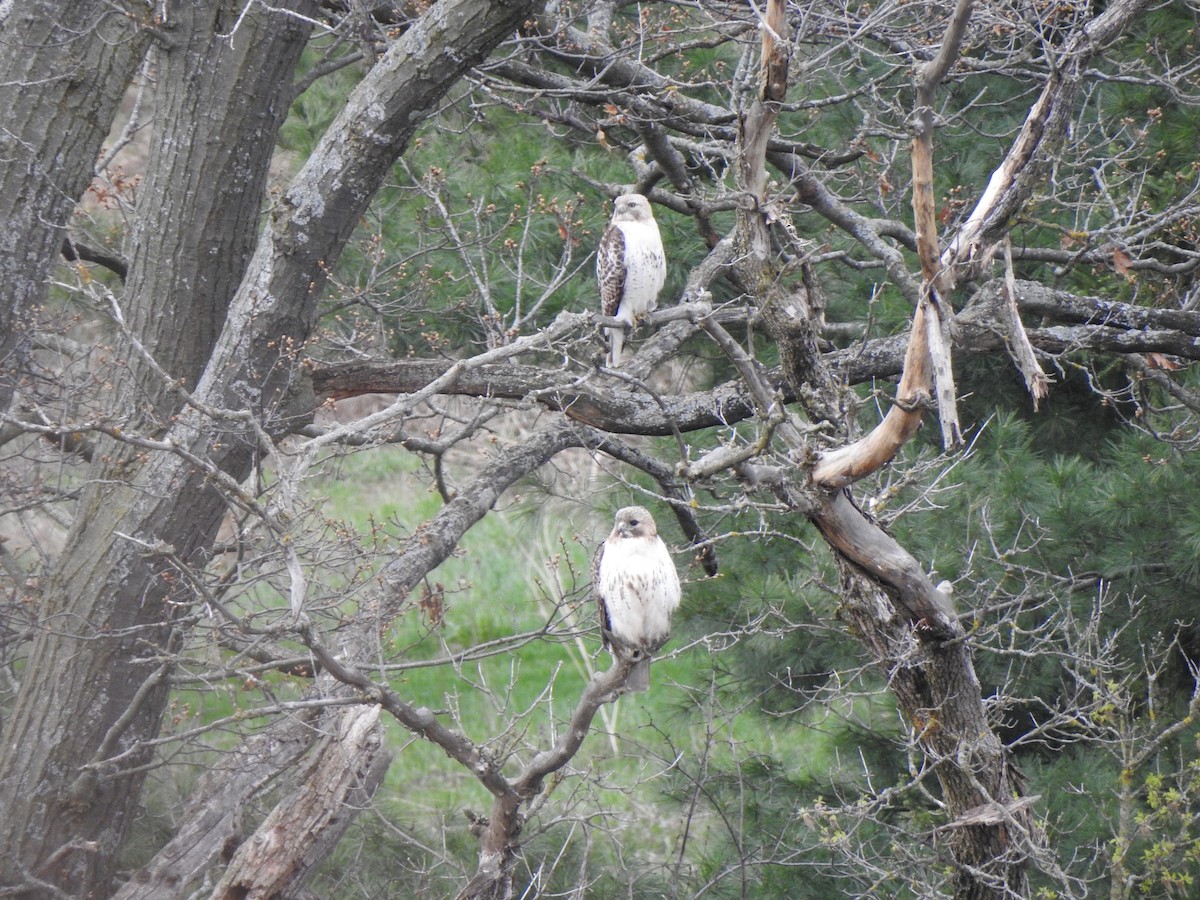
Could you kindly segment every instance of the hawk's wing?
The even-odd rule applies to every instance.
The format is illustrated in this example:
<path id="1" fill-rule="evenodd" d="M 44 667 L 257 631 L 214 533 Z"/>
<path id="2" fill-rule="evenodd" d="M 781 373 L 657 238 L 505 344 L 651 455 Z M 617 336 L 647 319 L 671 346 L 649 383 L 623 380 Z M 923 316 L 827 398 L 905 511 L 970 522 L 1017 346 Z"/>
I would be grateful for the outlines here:
<path id="1" fill-rule="evenodd" d="M 593 558 L 591 575 L 592 575 L 593 592 L 596 602 L 601 627 L 602 645 L 607 649 L 611 644 L 611 623 L 606 602 L 602 592 L 600 576 L 600 564 L 604 553 L 606 542 L 601 542 Z"/>
<path id="2" fill-rule="evenodd" d="M 601 308 L 604 315 L 612 317 L 617 314 L 624 290 L 625 276 L 625 237 L 623 231 L 618 227 L 610 225 L 604 233 L 597 251 L 596 269 L 602 304 Z"/>

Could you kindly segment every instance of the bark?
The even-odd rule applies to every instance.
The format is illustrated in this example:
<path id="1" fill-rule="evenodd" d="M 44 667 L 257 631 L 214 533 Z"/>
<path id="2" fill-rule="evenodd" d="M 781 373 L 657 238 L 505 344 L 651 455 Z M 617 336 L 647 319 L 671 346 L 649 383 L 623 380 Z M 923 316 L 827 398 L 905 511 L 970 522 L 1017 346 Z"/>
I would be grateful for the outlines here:
<path id="1" fill-rule="evenodd" d="M 936 124 L 934 109 L 937 89 L 958 57 L 973 4 L 972 0 L 958 0 L 936 57 L 919 68 L 916 77 L 916 98 L 914 114 L 914 136 L 912 142 L 913 191 L 912 201 L 917 249 L 925 282 L 940 294 L 949 289 L 939 281 L 942 268 L 939 256 L 934 185 L 933 139 Z"/>
<path id="2" fill-rule="evenodd" d="M 383 748 L 384 736 L 377 705 L 346 708 L 330 718 L 329 731 L 298 775 L 302 783 L 288 799 L 279 804 L 236 853 L 210 900 L 261 900 L 296 897 L 317 863 L 329 852 L 381 784 L 391 757 Z"/>
<path id="3" fill-rule="evenodd" d="M 142 463 L 139 448 L 105 441 L 43 601 L 41 627 L 32 645 L 16 707 L 5 725 L 4 744 L 27 749 L 0 759 L 0 804 L 8 813 L 0 825 L 0 843 L 10 849 L 0 867 L 3 883 L 18 884 L 30 876 L 69 888 L 81 896 L 107 896 L 119 849 L 136 811 L 148 753 L 137 749 L 139 741 L 157 735 L 167 696 L 167 660 L 176 643 L 172 622 L 192 600 L 168 558 L 199 564 L 228 506 L 210 482 L 211 474 L 170 453 L 170 441 L 150 441 L 160 452 Z M 148 374 L 123 387 L 118 409 L 166 409 L 178 404 L 172 379 L 194 380 L 221 323 L 232 285 L 245 268 L 257 221 L 259 197 L 225 189 L 228 181 L 251 188 L 265 183 L 274 135 L 282 119 L 281 95 L 308 34 L 298 19 L 261 14 L 248 16 L 232 40 L 226 34 L 242 3 L 183 9 L 172 25 L 170 46 L 161 50 L 161 147 L 151 156 L 127 296 L 129 339 L 151 350 L 173 370 L 154 378 L 152 365 L 132 354 L 135 369 Z M 244 442 L 230 441 L 224 466 L 240 479 L 251 457 Z M 209 278 L 199 270 L 217 268 L 207 252 L 220 247 L 224 274 Z M 163 323 L 197 323 L 192 313 L 215 317 L 203 327 L 163 327 Z M 181 181 L 205 197 L 180 200 L 174 187 Z M 60 853 L 62 847 L 84 842 L 91 852 Z M 235 101 L 219 109 L 205 105 L 214 96 Z"/>
<path id="4" fill-rule="evenodd" d="M 279 428 L 289 412 L 279 404 L 290 396 L 298 367 L 297 357 L 316 318 L 316 300 L 326 280 L 329 262 L 336 259 L 391 167 L 439 100 L 471 65 L 479 62 L 522 21 L 533 5 L 528 2 L 492 4 L 474 0 L 434 4 L 376 63 L 357 86 L 311 156 L 273 208 L 216 347 L 196 390 L 203 402 L 222 408 L 262 410 L 269 430 Z"/>
<path id="5" fill-rule="evenodd" d="M 48 277 L 63 241 L 70 213 L 93 177 L 93 166 L 126 90 L 144 55 L 150 34 L 139 26 L 138 15 L 149 15 L 149 8 L 132 6 L 130 15 L 108 0 L 84 0 L 64 5 L 50 0 L 14 4 L 0 26 L 0 110 L 4 110 L 3 150 L 4 166 L 0 170 L 0 284 L 5 285 L 0 304 L 0 411 L 7 411 L 18 385 L 31 339 L 30 324 L 46 294 Z"/>
<path id="6" fill-rule="evenodd" d="M 933 309 L 931 304 L 922 302 L 917 305 L 910 330 L 901 379 L 896 391 L 893 405 L 879 424 L 866 436 L 822 455 L 812 473 L 813 483 L 829 488 L 841 488 L 863 478 L 890 462 L 921 426 L 925 410 L 930 406 L 933 387 L 933 368 L 928 339 L 930 329 L 928 318 Z"/>
<path id="7" fill-rule="evenodd" d="M 227 2 L 200 6 L 189 4 L 169 14 L 171 47 L 156 54 L 155 132 L 145 175 L 138 189 L 136 218 L 132 232 L 124 318 L 142 350 L 127 347 L 123 352 L 135 377 L 137 397 L 162 420 L 175 411 L 180 397 L 165 385 L 163 375 L 189 389 L 194 387 L 224 326 L 226 314 L 254 249 L 277 132 L 285 116 L 292 75 L 310 28 L 295 16 L 247 16 L 233 30 L 246 4 Z M 290 5 L 305 15 L 315 11 L 315 4 L 300 0 Z"/>
<path id="8" fill-rule="evenodd" d="M 120 753 L 123 767 L 138 763 L 137 740 L 157 725 L 163 694 L 160 681 L 130 670 L 129 660 L 168 648 L 167 610 L 186 609 L 191 598 L 170 573 L 169 559 L 188 560 L 210 543 L 225 503 L 218 487 L 236 500 L 243 497 L 238 484 L 257 449 L 258 435 L 249 425 L 248 410 L 259 416 L 265 433 L 285 431 L 296 395 L 293 348 L 301 348 L 312 325 L 327 260 L 336 259 L 364 209 L 428 111 L 468 67 L 481 59 L 520 22 L 530 6 L 462 2 L 436 5 L 396 42 L 361 82 L 277 207 L 259 242 L 193 395 L 162 440 L 122 438 L 163 452 L 100 503 L 85 506 L 62 571 L 56 577 L 48 613 L 120 636 L 115 640 L 84 641 L 96 635 L 44 630 L 35 644 L 17 716 L 10 722 L 9 737 L 19 743 L 48 745 L 49 753 L 36 762 L 5 763 L 15 773 L 6 785 L 15 814 L 5 825 L 16 849 L 13 881 L 36 868 L 68 838 L 92 828 L 104 836 L 103 850 L 72 871 L 61 870 L 62 882 L 102 891 L 127 819 L 136 802 L 138 778 L 113 779 L 107 759 Z M 38 705 L 36 685 L 52 683 L 36 673 L 62 664 L 72 661 L 65 678 L 56 672 L 65 702 Z M 260 196 L 238 198 L 257 205 Z M 67 720 L 87 728 L 66 729 Z M 80 774 L 78 760 L 91 760 Z M 62 810 L 71 801 L 74 816 Z"/>
<path id="9" fill-rule="evenodd" d="M 369 612 L 339 636 L 339 656 L 330 653 L 310 626 L 302 629 L 302 636 L 323 671 L 311 694 L 326 697 L 378 697 L 382 707 L 405 728 L 438 746 L 477 776 L 491 792 L 506 792 L 505 781 L 477 748 L 459 734 L 441 724 L 430 711 L 413 707 L 384 685 L 367 676 L 378 633 L 406 600 L 420 580 L 453 553 L 466 531 L 484 517 L 503 492 L 565 448 L 579 445 L 581 438 L 576 429 L 560 423 L 496 458 L 387 563 L 388 583 L 363 604 Z M 320 735 L 305 718 L 298 733 L 295 720 L 281 718 L 260 735 L 247 739 L 234 753 L 222 777 L 203 779 L 194 792 L 176 837 L 118 893 L 117 898 L 190 896 L 193 883 L 204 871 L 222 861 L 228 847 L 247 840 L 238 809 L 285 771 Z M 277 805 L 270 819 L 250 832 L 259 844 L 272 847 L 272 871 L 293 873 L 287 890 L 294 894 L 332 847 L 333 829 L 324 830 L 325 840 L 310 843 L 306 828 L 292 827 L 319 806 L 333 776 L 324 764 L 309 766 L 290 794 Z M 381 743 L 359 743 L 354 765 L 365 772 L 385 767 L 387 755 Z M 340 823 L 347 826 L 361 808 L 343 807 Z M 239 863 L 238 883 L 253 884 L 253 873 Z M 281 826 L 288 833 L 282 844 L 278 838 Z"/>
<path id="10" fill-rule="evenodd" d="M 948 824 L 941 830 L 955 867 L 955 900 L 979 900 L 1029 896 L 1027 861 L 1043 842 L 1025 798 L 1025 781 L 1009 761 L 1009 755 L 987 721 L 981 689 L 974 671 L 970 645 L 963 637 L 945 642 L 920 640 L 907 620 L 894 616 L 892 600 L 875 581 L 844 567 L 842 615 L 869 650 L 892 690 L 917 742 L 923 748 L 940 785 Z"/>
<path id="11" fill-rule="evenodd" d="M 712 391 L 700 391 L 658 398 L 639 392 L 614 391 L 611 383 L 600 379 L 581 379 L 581 372 L 510 362 L 487 362 L 472 358 L 455 362 L 413 359 L 366 363 L 312 364 L 310 371 L 316 396 L 338 399 L 372 393 L 418 393 L 437 383 L 437 392 L 449 395 L 522 399 L 533 395 L 540 404 L 586 426 L 595 427 L 614 434 L 671 435 L 677 430 L 688 431 L 740 420 L 752 413 L 752 405 L 735 382 Z M 563 323 L 573 330 L 588 327 L 591 318 L 585 314 L 562 315 L 546 332 L 551 339 Z"/>
<path id="12" fill-rule="evenodd" d="M 923 280 L 912 323 L 902 378 L 896 392 L 895 403 L 884 418 L 866 437 L 824 455 L 812 475 L 814 483 L 839 488 L 874 472 L 893 458 L 920 426 L 925 406 L 936 397 L 945 448 L 955 447 L 962 441 L 950 360 L 948 280 L 943 278 L 939 254 L 934 189 L 933 143 L 936 90 L 957 58 L 972 6 L 972 0 L 958 0 L 937 56 L 918 70 L 912 154 L 915 239 Z"/>
<path id="13" fill-rule="evenodd" d="M 1039 402 L 1047 396 L 1049 380 L 1039 364 L 1020 317 L 1016 295 L 1016 281 L 1012 263 L 1011 240 L 1006 236 L 1004 243 L 1004 283 L 1002 308 L 1006 326 L 1005 331 L 1010 356 L 1021 373 L 1032 399 L 1034 412 L 1038 410 Z"/>
<path id="14" fill-rule="evenodd" d="M 690 100 L 678 85 L 611 49 L 595 34 L 547 26 L 544 46 L 557 60 L 583 72 L 643 118 L 634 125 L 654 161 L 681 187 L 690 177 L 671 130 L 732 143 L 740 125 L 737 278 L 780 347 L 782 365 L 768 372 L 699 307 L 663 312 L 631 371 L 642 378 L 702 330 L 734 362 L 740 380 L 685 396 L 621 390 L 555 366 L 512 365 L 519 352 L 552 350 L 593 326 L 582 316 L 560 321 L 519 347 L 452 363 L 407 360 L 380 366 L 312 367 L 312 381 L 322 397 L 376 391 L 529 399 L 566 417 L 498 459 L 385 565 L 361 622 L 340 631 L 337 659 L 309 629 L 303 637 L 324 664 L 321 694 L 370 701 L 475 773 L 494 798 L 477 872 L 464 897 L 509 894 L 528 801 L 578 747 L 608 687 L 589 688 L 576 714 L 581 723 L 512 778 L 430 711 L 413 708 L 370 676 L 375 640 L 423 578 L 519 477 L 567 446 L 598 447 L 654 476 L 672 501 L 688 502 L 673 480 L 704 480 L 732 470 L 756 487 L 774 487 L 793 515 L 809 516 L 843 566 L 846 615 L 886 676 L 942 784 L 949 824 L 938 831 L 958 867 L 961 897 L 1025 891 L 1022 858 L 1035 843 L 1020 785 L 985 718 L 968 648 L 947 597 L 932 586 L 921 565 L 861 511 L 842 488 L 889 462 L 920 425 L 934 381 L 931 348 L 944 334 L 935 299 L 910 272 L 900 246 L 917 250 L 927 287 L 981 259 L 1038 182 L 1036 165 L 1064 129 L 1083 62 L 1145 3 L 1117 0 L 1065 54 L 1016 144 L 958 239 L 939 255 L 933 206 L 932 120 L 924 121 L 914 152 L 916 233 L 855 214 L 797 162 L 803 148 L 772 136 L 774 116 L 787 94 L 784 4 L 766 3 L 760 94 L 736 124 L 726 109 Z M 31 751 L 0 761 L 0 801 L 18 813 L 0 834 L 17 855 L 3 877 L 84 892 L 100 882 L 138 788 L 141 739 L 157 729 L 178 615 L 195 602 L 180 573 L 202 564 L 217 522 L 230 503 L 264 516 L 238 484 L 264 446 L 286 431 L 353 442 L 362 434 L 323 435 L 304 426 L 308 403 L 298 351 L 310 334 L 325 273 L 412 131 L 459 74 L 520 23 L 530 4 L 439 3 L 378 59 L 302 173 L 273 208 L 260 242 L 253 242 L 270 136 L 280 114 L 264 106 L 260 82 L 281 89 L 290 66 L 249 18 L 228 48 L 229 14 L 263 7 L 226 3 L 224 23 L 196 24 L 211 11 L 174 7 L 160 62 L 162 131 L 142 191 L 122 312 L 131 368 L 122 403 L 137 415 L 99 428 L 95 464 L 70 547 L 43 597 L 44 630 L 25 669 L 26 689 L 4 739 Z M 325 718 L 342 724 L 239 854 L 218 896 L 296 895 L 387 765 L 366 705 Z M 821 354 L 816 283 L 797 278 L 780 198 L 769 193 L 765 162 L 785 172 L 797 195 L 885 263 L 888 275 L 916 309 L 910 336 Z M 1028 346 L 1060 352 L 1082 347 L 1200 357 L 1200 317 L 1076 297 L 1014 279 L 1005 293 L 988 283 L 959 319 L 956 350 L 991 353 L 1021 329 L 1013 309 L 1032 310 L 1052 320 L 1028 331 Z M 230 780 L 205 779 L 177 838 L 120 895 L 179 897 L 241 840 L 240 808 L 310 745 L 289 719 L 235 753 Z M 784 405 L 798 400 L 817 425 L 850 439 L 839 381 L 902 374 L 895 405 L 869 438 L 817 457 Z M 621 434 L 678 435 L 755 418 L 759 438 L 715 451 L 673 469 L 591 429 Z M 575 81 L 510 60 L 492 69 L 569 95 Z M 791 469 L 772 483 L 760 462 L 783 443 Z M 949 64 L 948 54 L 926 72 L 922 111 Z M 248 201 L 223 203 L 212 186 Z"/>
<path id="15" fill-rule="evenodd" d="M 736 182 L 747 198 L 738 211 L 733 269 L 740 285 L 761 304 L 763 321 L 778 345 L 782 363 L 782 371 L 795 396 L 803 395 L 810 413 L 819 420 L 839 428 L 845 417 L 838 387 L 821 361 L 817 343 L 818 308 L 803 280 L 780 280 L 775 265 L 771 225 L 783 216 L 775 199 L 769 196 L 766 163 L 770 140 L 787 86 L 784 50 L 789 40 L 782 3 L 769 3 L 762 31 L 764 36 L 762 60 L 769 67 L 761 73 L 761 82 L 753 101 L 740 118 Z"/>
<path id="16" fill-rule="evenodd" d="M 824 499 L 817 509 L 810 513 L 810 517 L 830 547 L 877 583 L 887 586 L 893 600 L 906 614 L 906 620 L 913 623 L 922 637 L 946 640 L 963 637 L 955 618 L 953 606 L 948 596 L 934 586 L 918 562 L 881 528 L 863 515 L 843 491 L 837 491 Z"/>
<path id="17" fill-rule="evenodd" d="M 503 761 L 440 722 L 428 709 L 413 707 L 394 691 L 368 674 L 380 625 L 395 616 L 418 582 L 451 554 L 469 528 L 482 519 L 508 488 L 568 447 L 606 444 L 608 437 L 560 420 L 501 454 L 420 530 L 380 572 L 378 590 L 363 606 L 372 613 L 339 634 L 339 653 L 334 656 L 309 626 L 302 626 L 303 637 L 323 671 L 321 694 L 373 698 L 406 729 L 436 745 L 474 774 L 494 798 L 492 813 L 482 824 L 480 862 L 476 873 L 459 897 L 509 897 L 524 825 L 524 806 L 540 793 L 547 777 L 567 764 L 579 750 L 600 707 L 626 692 L 634 663 L 619 659 L 608 672 L 594 676 L 582 695 L 570 722 L 555 744 L 534 755 L 512 779 L 502 774 Z M 360 807 L 352 803 L 330 804 L 331 781 L 343 790 L 353 783 L 337 775 L 345 770 L 382 774 L 387 762 L 380 743 L 360 743 L 338 750 L 347 737 L 331 740 L 298 779 L 295 789 L 284 798 L 241 848 L 213 898 L 295 896 L 307 876 L 332 846 L 334 824 L 322 810 L 337 809 L 337 828 L 346 828 Z M 215 781 L 201 787 L 208 795 L 192 802 L 197 822 L 210 821 L 227 795 Z M 171 860 L 156 860 L 152 868 L 162 870 Z M 287 761 L 276 755 L 271 763 L 280 767 Z M 254 767 L 257 779 L 265 777 L 262 766 Z M 128 888 L 129 897 L 142 895 Z"/>
<path id="18" fill-rule="evenodd" d="M 189 897 L 194 884 L 217 862 L 228 858 L 243 841 L 249 824 L 243 820 L 253 799 L 273 783 L 280 771 L 292 765 L 313 743 L 317 716 L 314 710 L 278 720 L 266 731 L 248 739 L 207 771 L 194 790 L 192 799 L 181 817 L 183 823 L 168 844 L 161 849 L 148 864 L 137 871 L 113 896 L 113 900 L 162 900 Z"/>
<path id="19" fill-rule="evenodd" d="M 1020 786 L 1009 774 L 1007 753 L 986 720 L 982 694 L 965 637 L 947 596 L 933 586 L 920 563 L 857 508 L 839 486 L 872 471 L 892 457 L 920 422 L 920 405 L 909 402 L 929 389 L 935 364 L 930 348 L 938 274 L 931 198 L 915 198 L 925 285 L 915 311 L 897 406 L 871 437 L 818 464 L 811 475 L 817 501 L 794 505 L 805 513 L 834 552 L 843 574 L 843 612 L 882 670 L 931 761 L 953 820 L 981 806 L 1021 798 Z M 784 280 L 771 253 L 767 219 L 756 211 L 739 213 L 738 228 L 744 235 L 737 265 L 744 284 L 751 286 L 763 304 L 766 326 L 780 346 L 784 374 L 811 419 L 828 420 L 838 404 L 822 359 L 804 339 L 803 320 L 812 314 L 801 302 L 782 303 Z M 954 828 L 949 843 L 957 876 L 955 896 L 960 900 L 1025 895 L 1028 887 L 1025 865 L 1029 842 L 1017 839 L 1011 818 Z M 760 98 L 745 118 L 738 160 L 739 186 L 763 205 L 768 138 L 759 130 L 774 127 L 770 105 Z M 956 12 L 944 50 L 924 73 L 926 96 L 951 62 L 970 6 L 963 1 Z M 927 191 L 932 185 L 930 121 L 915 143 L 915 183 Z M 812 455 L 792 428 L 782 430 L 794 459 Z M 763 385 L 749 379 L 748 387 L 764 406 Z"/>
<path id="20" fill-rule="evenodd" d="M 961 428 L 958 420 L 956 394 L 950 356 L 950 323 L 952 312 L 949 302 L 952 285 L 943 276 L 939 256 L 934 184 L 933 138 L 936 124 L 934 109 L 937 89 L 957 58 L 972 8 L 972 0 L 958 0 L 936 57 L 918 69 L 916 81 L 916 102 L 912 148 L 913 187 L 912 200 L 917 250 L 922 272 L 921 300 L 914 318 L 914 338 L 920 320 L 932 375 L 944 447 L 950 449 L 961 444 Z"/>

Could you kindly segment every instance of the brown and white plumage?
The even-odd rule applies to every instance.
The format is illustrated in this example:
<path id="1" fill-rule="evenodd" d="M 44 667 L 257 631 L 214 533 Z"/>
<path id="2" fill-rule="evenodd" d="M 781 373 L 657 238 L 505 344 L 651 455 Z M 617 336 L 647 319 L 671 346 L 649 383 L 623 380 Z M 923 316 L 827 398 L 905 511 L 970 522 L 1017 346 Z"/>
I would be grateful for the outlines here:
<path id="1" fill-rule="evenodd" d="M 596 258 L 596 270 L 604 315 L 617 318 L 631 326 L 641 317 L 654 310 L 666 276 L 665 256 L 658 227 L 647 199 L 639 194 L 626 194 L 616 198 L 612 219 L 601 239 Z M 608 365 L 620 366 L 624 335 L 623 328 L 609 328 Z"/>
<path id="2" fill-rule="evenodd" d="M 680 604 L 681 586 L 674 563 L 666 546 L 658 535 L 655 520 L 645 508 L 634 506 L 617 511 L 613 530 L 598 552 L 594 583 L 604 645 L 617 657 L 628 658 L 637 663 L 625 683 L 630 691 L 646 691 L 649 686 L 649 665 L 652 654 L 666 643 L 670 635 L 672 615 Z"/>

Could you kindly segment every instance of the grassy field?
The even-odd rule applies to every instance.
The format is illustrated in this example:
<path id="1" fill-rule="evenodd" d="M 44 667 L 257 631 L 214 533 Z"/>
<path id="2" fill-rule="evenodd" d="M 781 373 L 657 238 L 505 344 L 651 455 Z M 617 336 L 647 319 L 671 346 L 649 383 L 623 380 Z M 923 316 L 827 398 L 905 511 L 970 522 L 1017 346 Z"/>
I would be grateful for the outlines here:
<path id="1" fill-rule="evenodd" d="M 455 554 L 430 575 L 381 639 L 390 683 L 408 702 L 435 710 L 441 719 L 502 758 L 510 775 L 558 738 L 593 671 L 611 665 L 600 645 L 589 584 L 591 556 L 610 524 L 611 510 L 558 502 L 530 484 L 470 530 Z M 587 867 L 589 857 L 662 874 L 681 861 L 721 855 L 749 812 L 715 813 L 709 783 L 763 765 L 766 759 L 796 780 L 838 764 L 833 744 L 820 724 L 803 715 L 768 717 L 757 712 L 719 663 L 721 646 L 683 628 L 655 661 L 649 693 L 624 697 L 602 709 L 580 753 L 534 804 L 525 835 L 527 860 L 546 880 L 577 878 L 562 867 Z M 487 816 L 492 799 L 474 777 L 437 748 L 385 721 L 391 767 L 375 798 L 375 811 L 362 816 L 322 872 L 318 892 L 330 896 L 442 896 L 453 893 L 477 863 L 478 841 L 470 832 L 467 814 Z M 443 505 L 417 457 L 397 447 L 380 447 L 328 461 L 307 486 L 313 508 L 341 547 L 370 544 L 384 561 Z M 177 732 L 250 712 L 265 702 L 263 683 L 277 699 L 299 699 L 307 681 L 270 672 L 256 685 L 229 680 L 176 691 L 171 727 Z M 181 753 L 159 776 L 150 799 L 151 816 L 128 860 L 135 866 L 167 832 L 172 814 L 215 750 Z M 554 633 L 473 663 L 412 666 L 540 627 L 553 615 L 561 622 Z M 242 608 L 287 609 L 283 570 L 252 585 L 241 598 Z M 237 743 L 238 730 L 205 733 L 211 749 Z M 314 580 L 333 599 L 342 591 L 337 572 L 316 576 Z M 426 588 L 441 598 L 440 622 L 420 602 Z M 628 488 L 613 485 L 608 501 L 613 506 L 629 502 Z M 194 648 L 199 661 L 218 662 L 221 650 Z M 685 584 L 684 607 L 702 600 Z M 671 522 L 664 530 L 668 544 L 679 540 Z M 343 602 L 339 615 L 353 615 L 352 603 Z"/>
<path id="2" fill-rule="evenodd" d="M 608 530 L 608 511 L 575 509 L 569 518 L 530 491 L 524 500 L 498 510 L 469 531 L 458 552 L 430 576 L 445 589 L 444 624 L 435 628 L 415 609 L 396 623 L 388 638 L 399 659 L 434 659 L 479 643 L 540 627 L 557 602 L 574 607 L 575 636 L 533 641 L 515 651 L 459 667 L 447 665 L 406 670 L 391 681 L 410 702 L 434 709 L 476 741 L 510 755 L 509 771 L 552 742 L 569 717 L 591 672 L 611 662 L 601 651 L 587 581 L 595 541 Z M 670 644 L 654 666 L 650 693 L 625 697 L 603 710 L 582 750 L 542 811 L 547 823 L 567 808 L 575 815 L 611 818 L 617 830 L 631 829 L 638 854 L 667 860 L 677 848 L 685 818 L 694 837 L 707 832 L 706 812 L 663 798 L 663 791 L 677 792 L 680 781 L 698 782 L 706 769 L 730 769 L 765 755 L 783 761 L 796 778 L 832 763 L 832 750 L 819 729 L 804 727 L 797 717 L 769 718 L 725 709 L 708 650 L 701 644 L 679 653 Z M 387 731 L 394 760 L 376 799 L 381 809 L 427 842 L 445 841 L 473 861 L 474 839 L 466 839 L 465 808 L 486 816 L 491 800 L 476 780 L 437 749 L 394 726 Z M 442 504 L 411 456 L 395 448 L 342 459 L 313 489 L 325 499 L 325 513 L 367 534 L 385 521 L 399 542 Z"/>

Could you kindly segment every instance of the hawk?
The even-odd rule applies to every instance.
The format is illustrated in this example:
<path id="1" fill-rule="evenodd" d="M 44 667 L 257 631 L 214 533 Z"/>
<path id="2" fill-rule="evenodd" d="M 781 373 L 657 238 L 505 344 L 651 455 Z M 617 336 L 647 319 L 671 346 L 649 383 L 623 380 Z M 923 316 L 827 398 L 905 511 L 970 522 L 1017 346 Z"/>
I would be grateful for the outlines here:
<path id="1" fill-rule="evenodd" d="M 672 615 L 680 603 L 681 587 L 674 563 L 665 544 L 658 535 L 655 520 L 644 507 L 633 506 L 618 510 L 613 530 L 598 550 L 594 576 L 594 590 L 597 602 L 604 645 L 617 658 L 628 658 L 636 663 L 626 681 L 628 690 L 638 692 L 649 690 L 650 656 L 666 643 L 670 635 Z"/>
<path id="2" fill-rule="evenodd" d="M 658 227 L 647 199 L 639 194 L 625 194 L 616 198 L 613 216 L 601 239 L 596 258 L 596 270 L 604 316 L 614 317 L 632 327 L 639 319 L 656 308 L 658 295 L 665 281 L 666 265 L 664 252 Z M 609 328 L 608 366 L 620 366 L 624 334 L 624 328 Z"/>

